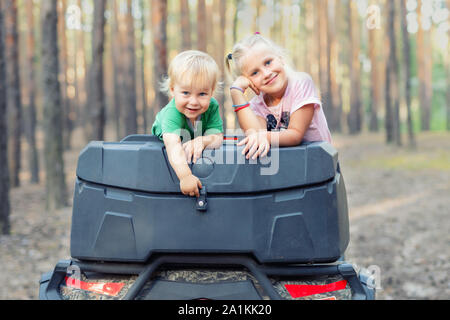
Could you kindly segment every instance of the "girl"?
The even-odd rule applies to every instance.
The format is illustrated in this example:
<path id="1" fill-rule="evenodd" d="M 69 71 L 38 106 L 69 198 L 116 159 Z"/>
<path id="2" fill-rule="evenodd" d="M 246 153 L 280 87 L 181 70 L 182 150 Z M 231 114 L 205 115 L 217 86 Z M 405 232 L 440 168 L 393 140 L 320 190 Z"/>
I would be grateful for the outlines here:
<path id="1" fill-rule="evenodd" d="M 283 51 L 271 41 L 257 34 L 248 37 L 234 46 L 232 53 L 227 56 L 226 63 L 230 72 L 230 60 L 234 61 L 234 71 L 236 78 L 230 88 L 230 92 L 234 110 L 237 114 L 240 126 L 247 136 L 237 145 L 246 145 L 243 151 L 247 159 L 267 156 L 271 145 L 280 146 L 293 146 L 298 145 L 303 141 L 326 141 L 331 143 L 331 137 L 320 99 L 312 79 L 308 74 L 301 72 L 294 72 L 288 65 Z M 244 95 L 248 87 L 257 95 L 248 102 Z"/>

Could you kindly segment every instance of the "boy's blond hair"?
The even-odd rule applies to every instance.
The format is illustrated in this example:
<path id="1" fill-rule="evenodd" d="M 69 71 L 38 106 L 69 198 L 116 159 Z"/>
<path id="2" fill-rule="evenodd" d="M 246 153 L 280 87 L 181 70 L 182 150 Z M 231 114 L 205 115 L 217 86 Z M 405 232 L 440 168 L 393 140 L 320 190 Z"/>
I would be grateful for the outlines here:
<path id="1" fill-rule="evenodd" d="M 167 78 L 161 83 L 161 91 L 166 93 L 168 96 L 172 96 L 170 90 L 176 84 L 183 86 L 191 87 L 194 86 L 198 88 L 212 88 L 213 94 L 217 87 L 220 75 L 219 67 L 213 58 L 209 55 L 203 52 L 195 50 L 188 50 L 180 53 L 172 60 L 169 66 Z"/>

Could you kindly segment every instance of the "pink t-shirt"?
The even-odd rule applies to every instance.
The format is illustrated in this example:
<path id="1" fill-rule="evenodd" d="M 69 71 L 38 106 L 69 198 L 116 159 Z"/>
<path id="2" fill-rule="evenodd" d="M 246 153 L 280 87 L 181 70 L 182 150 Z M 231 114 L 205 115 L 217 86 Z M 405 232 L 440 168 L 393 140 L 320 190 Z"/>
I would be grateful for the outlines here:
<path id="1" fill-rule="evenodd" d="M 321 101 L 319 97 L 318 92 L 310 75 L 303 72 L 296 72 L 288 77 L 288 85 L 281 101 L 277 106 L 268 107 L 264 100 L 263 93 L 251 99 L 250 106 L 255 114 L 266 119 L 267 115 L 272 114 L 277 121 L 277 129 L 282 130 L 288 128 L 290 115 L 305 105 L 314 104 L 314 115 L 311 123 L 303 138 L 304 141 L 328 141 L 331 145 L 331 136 L 323 110 Z"/>

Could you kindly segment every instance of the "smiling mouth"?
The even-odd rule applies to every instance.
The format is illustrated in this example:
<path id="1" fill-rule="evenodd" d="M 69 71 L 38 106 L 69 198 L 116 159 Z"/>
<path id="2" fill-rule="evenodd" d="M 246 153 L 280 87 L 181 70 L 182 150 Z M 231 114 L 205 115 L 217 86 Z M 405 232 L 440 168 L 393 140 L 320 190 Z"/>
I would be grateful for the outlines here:
<path id="1" fill-rule="evenodd" d="M 186 108 L 187 110 L 192 112 L 196 112 L 197 111 L 201 109 L 195 109 L 187 107 Z"/>
<path id="2" fill-rule="evenodd" d="M 278 74 L 276 75 L 267 82 L 266 81 L 266 85 L 269 85 L 273 83 L 276 78 L 277 78 Z"/>

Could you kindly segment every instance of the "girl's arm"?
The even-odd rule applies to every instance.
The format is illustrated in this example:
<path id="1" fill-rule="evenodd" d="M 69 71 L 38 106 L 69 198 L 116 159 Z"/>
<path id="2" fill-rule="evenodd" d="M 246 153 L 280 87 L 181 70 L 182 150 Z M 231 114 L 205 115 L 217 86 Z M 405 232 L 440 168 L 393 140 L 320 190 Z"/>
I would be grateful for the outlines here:
<path id="1" fill-rule="evenodd" d="M 180 137 L 176 134 L 167 133 L 163 135 L 163 140 L 166 147 L 168 157 L 171 165 L 180 181 L 180 188 L 182 193 L 186 195 L 199 197 L 199 188 L 202 188 L 202 185 L 199 179 L 193 175 L 187 163 L 185 154 L 184 150 L 182 146 Z"/>
<path id="2" fill-rule="evenodd" d="M 242 152 L 243 155 L 247 154 L 246 157 L 248 160 L 251 156 L 254 160 L 259 156 L 263 157 L 266 156 L 270 149 L 270 144 L 267 138 L 266 124 L 266 120 L 254 114 L 250 107 L 248 107 L 241 110 L 237 111 L 237 115 L 240 127 L 245 133 L 246 137 L 238 143 L 238 146 L 246 145 Z M 247 77 L 239 76 L 232 85 L 234 86 L 245 90 L 250 87 L 258 95 L 259 91 Z M 236 89 L 231 89 L 230 94 L 234 105 L 242 105 L 247 103 L 244 93 Z"/>
<path id="3" fill-rule="evenodd" d="M 312 119 L 314 115 L 314 104 L 310 104 L 302 107 L 291 114 L 288 128 L 285 130 L 277 132 L 267 132 L 267 137 L 272 145 L 287 146 L 295 146 L 300 144 L 303 138 L 311 123 Z"/>
<path id="4" fill-rule="evenodd" d="M 240 127 L 245 133 L 250 129 L 255 129 L 255 130 L 259 129 L 264 130 L 266 129 L 266 125 L 265 120 L 255 115 L 253 111 L 248 107 L 237 112 L 237 115 Z M 248 102 L 245 97 L 243 93 L 233 88 L 230 92 L 231 97 L 234 105 L 242 105 Z"/>

